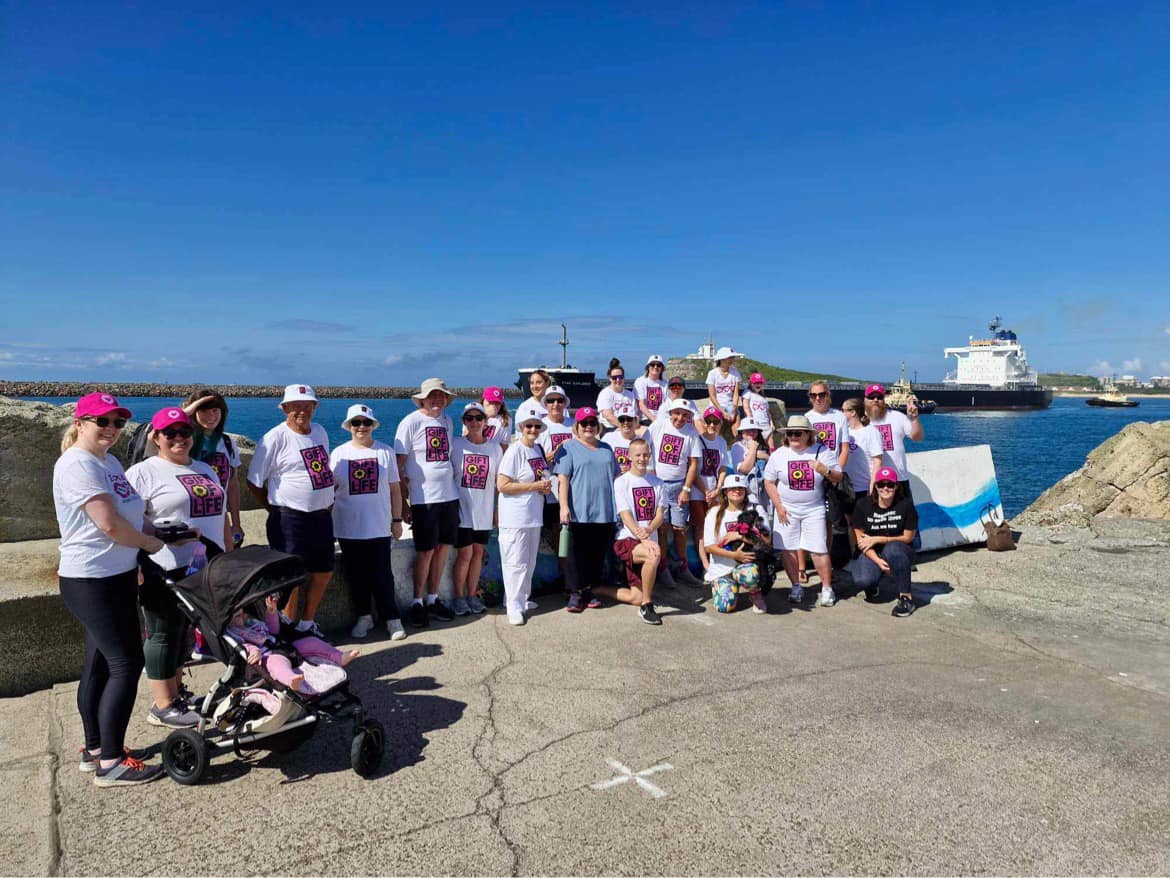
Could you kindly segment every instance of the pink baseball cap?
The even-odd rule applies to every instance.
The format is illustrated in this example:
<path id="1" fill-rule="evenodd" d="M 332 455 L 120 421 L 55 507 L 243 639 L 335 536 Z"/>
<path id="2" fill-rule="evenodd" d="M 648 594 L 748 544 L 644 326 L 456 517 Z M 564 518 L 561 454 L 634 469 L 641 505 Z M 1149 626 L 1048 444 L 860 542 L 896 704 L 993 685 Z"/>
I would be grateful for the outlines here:
<path id="1" fill-rule="evenodd" d="M 575 414 L 575 422 L 579 422 L 588 419 L 598 419 L 598 413 L 595 408 L 588 406 L 585 406 L 578 408 Z"/>
<path id="2" fill-rule="evenodd" d="M 886 394 L 885 388 L 880 383 L 875 383 L 867 386 L 864 396 L 868 397 L 872 394 L 879 394 L 884 397 Z"/>
<path id="3" fill-rule="evenodd" d="M 749 383 L 753 384 L 760 383 L 766 383 L 766 379 L 760 372 L 755 372 L 750 375 L 749 379 Z"/>
<path id="4" fill-rule="evenodd" d="M 897 471 L 892 467 L 886 466 L 878 469 L 875 475 L 874 480 L 875 484 L 881 481 L 891 481 L 896 482 L 900 481 Z"/>
<path id="5" fill-rule="evenodd" d="M 95 417 L 115 413 L 129 419 L 131 415 L 131 410 L 121 406 L 116 398 L 111 394 L 100 392 L 93 392 L 82 397 L 76 402 L 74 417 L 78 418 Z"/>
<path id="6" fill-rule="evenodd" d="M 502 403 L 504 398 L 503 392 L 501 388 L 497 386 L 484 387 L 482 398 L 484 402 L 493 403 Z"/>
<path id="7" fill-rule="evenodd" d="M 722 410 L 715 406 L 709 406 L 703 411 L 702 416 L 704 419 L 711 418 L 717 418 L 720 420 L 724 420 L 724 414 Z"/>
<path id="8" fill-rule="evenodd" d="M 180 424 L 190 426 L 191 422 L 185 411 L 181 408 L 172 406 L 164 408 L 155 413 L 151 420 L 151 425 L 154 431 L 161 431 L 168 427 Z"/>

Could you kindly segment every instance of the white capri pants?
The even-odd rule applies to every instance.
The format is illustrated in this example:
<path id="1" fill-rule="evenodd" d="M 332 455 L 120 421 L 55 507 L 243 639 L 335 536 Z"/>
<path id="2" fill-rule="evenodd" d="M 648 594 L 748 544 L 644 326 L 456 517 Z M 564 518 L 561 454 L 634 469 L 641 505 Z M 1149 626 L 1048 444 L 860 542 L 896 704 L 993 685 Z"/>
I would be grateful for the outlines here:
<path id="1" fill-rule="evenodd" d="M 792 551 L 802 549 L 814 554 L 823 554 L 828 552 L 826 514 L 823 506 L 813 510 L 798 513 L 788 508 L 788 525 L 781 524 L 777 516 L 774 521 L 773 538 L 773 546 L 778 549 Z"/>
<path id="2" fill-rule="evenodd" d="M 532 579 L 535 569 L 539 549 L 541 526 L 521 528 L 500 527 L 498 539 L 505 596 L 505 610 L 512 612 L 523 612 L 531 594 L 532 588 Z"/>

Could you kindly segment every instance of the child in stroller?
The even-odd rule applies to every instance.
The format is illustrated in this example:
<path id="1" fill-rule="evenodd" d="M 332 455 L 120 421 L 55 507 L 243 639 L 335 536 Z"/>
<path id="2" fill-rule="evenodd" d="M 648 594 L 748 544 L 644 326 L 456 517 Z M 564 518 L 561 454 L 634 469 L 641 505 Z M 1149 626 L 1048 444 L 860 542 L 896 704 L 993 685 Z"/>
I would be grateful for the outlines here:
<path id="1" fill-rule="evenodd" d="M 344 679 L 343 675 L 330 673 L 323 663 L 342 668 L 360 654 L 358 648 L 344 653 L 319 638 L 299 632 L 287 625 L 282 627 L 279 615 L 279 594 L 270 594 L 265 597 L 265 618 L 263 622 L 247 613 L 243 607 L 232 616 L 227 632 L 241 643 L 248 652 L 248 665 L 262 668 L 268 677 L 302 695 L 312 696 L 324 691 Z"/>

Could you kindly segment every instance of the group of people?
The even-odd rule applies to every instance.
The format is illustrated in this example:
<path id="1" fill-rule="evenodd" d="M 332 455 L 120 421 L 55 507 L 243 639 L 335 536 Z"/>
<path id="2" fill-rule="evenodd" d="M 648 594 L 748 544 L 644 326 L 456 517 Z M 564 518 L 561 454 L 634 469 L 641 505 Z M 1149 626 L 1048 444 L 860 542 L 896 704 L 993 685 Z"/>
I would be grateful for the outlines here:
<path id="1" fill-rule="evenodd" d="M 661 625 L 654 601 L 655 586 L 707 587 L 717 612 L 729 613 L 742 604 L 765 614 L 758 552 L 779 551 L 793 602 L 802 602 L 809 557 L 821 581 L 820 606 L 835 604 L 825 490 L 848 482 L 857 500 L 846 507 L 852 581 L 873 598 L 883 575 L 889 575 L 898 593 L 894 616 L 914 612 L 910 579 L 917 522 L 906 475 L 905 442 L 922 440 L 922 425 L 912 403 L 905 413 L 889 410 L 880 384 L 836 410 L 826 381 L 809 386 L 809 411 L 775 424 L 758 372 L 743 386 L 734 351 L 721 348 L 708 378 L 709 403 L 701 408 L 684 398 L 684 379 L 663 380 L 664 361 L 653 355 L 630 392 L 621 362 L 613 360 L 598 400 L 570 412 L 571 399 L 542 369 L 530 375 L 530 396 L 511 414 L 500 387 L 489 387 L 459 412 L 459 430 L 447 410 L 455 397 L 441 378 L 428 378 L 412 397 L 417 408 L 398 424 L 392 446 L 373 439 L 380 422 L 369 404 L 351 405 L 342 426 L 353 438 L 334 449 L 314 417 L 318 403 L 311 385 L 288 385 L 279 405 L 284 419 L 258 441 L 246 484 L 267 510 L 266 535 L 270 547 L 301 557 L 310 575 L 304 596 L 296 591 L 256 629 L 275 627 L 340 665 L 351 659 L 324 642 L 315 617 L 333 572 L 336 540 L 357 614 L 351 636 L 366 637 L 379 619 L 393 640 L 405 637 L 391 566 L 391 546 L 409 523 L 414 541 L 413 596 L 404 618 L 413 627 L 485 611 L 478 587 L 491 532 L 497 531 L 508 622 L 522 626 L 537 605 L 530 599 L 541 540 L 558 550 L 560 578 L 571 614 L 602 606 L 602 598 L 636 607 L 644 623 Z M 225 430 L 228 409 L 221 393 L 203 390 L 151 417 L 150 439 L 156 453 L 125 470 L 110 451 L 131 415 L 112 395 L 98 392 L 80 398 L 54 470 L 53 490 L 61 532 L 60 588 L 66 605 L 86 628 L 88 652 L 77 698 L 85 733 L 81 762 L 101 786 L 145 782 L 159 773 L 123 744 L 139 676 L 145 666 L 153 698 L 148 722 L 173 728 L 198 723 L 180 676 L 187 631 L 166 579 L 181 576 L 201 557 L 231 551 L 243 541 L 235 473 L 241 462 Z M 159 540 L 155 529 L 177 522 L 191 529 L 193 538 L 178 543 Z M 454 549 L 454 599 L 449 605 L 438 592 L 450 550 Z M 145 646 L 138 621 L 139 604 L 147 625 Z"/>

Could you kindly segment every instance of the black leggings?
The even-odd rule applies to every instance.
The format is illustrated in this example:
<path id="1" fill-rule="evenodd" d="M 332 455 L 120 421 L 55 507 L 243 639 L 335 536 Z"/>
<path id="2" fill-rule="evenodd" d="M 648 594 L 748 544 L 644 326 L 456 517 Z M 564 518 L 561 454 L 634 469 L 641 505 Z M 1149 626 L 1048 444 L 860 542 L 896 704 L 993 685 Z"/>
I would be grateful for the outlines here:
<path id="1" fill-rule="evenodd" d="M 101 759 L 120 759 L 123 755 L 126 731 L 136 697 L 138 678 L 144 667 L 142 636 L 137 607 L 138 588 L 136 568 L 116 576 L 100 578 L 59 578 L 61 594 L 67 608 L 86 629 L 86 658 L 78 689 L 77 704 L 84 730 L 86 749 L 101 747 Z"/>
<path id="2" fill-rule="evenodd" d="M 395 585 L 391 561 L 391 536 L 371 539 L 338 539 L 342 555 L 342 562 L 355 611 L 358 616 L 371 615 L 371 598 L 376 606 L 380 621 L 385 621 L 400 618 L 395 599 Z"/>
<path id="3" fill-rule="evenodd" d="M 613 523 L 569 523 L 571 538 L 569 558 L 569 567 L 573 578 L 570 582 L 571 591 L 580 591 L 605 583 L 603 573 L 605 561 L 613 543 L 614 529 Z"/>

